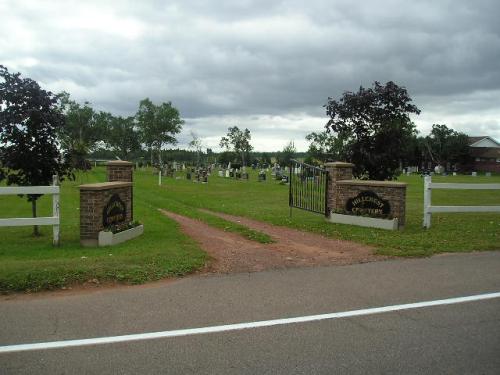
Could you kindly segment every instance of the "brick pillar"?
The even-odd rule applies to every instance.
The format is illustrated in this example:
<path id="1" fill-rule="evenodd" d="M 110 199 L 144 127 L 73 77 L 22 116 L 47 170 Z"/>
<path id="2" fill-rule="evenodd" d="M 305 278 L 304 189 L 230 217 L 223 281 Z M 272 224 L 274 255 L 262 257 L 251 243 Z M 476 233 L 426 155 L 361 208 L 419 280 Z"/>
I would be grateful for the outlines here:
<path id="1" fill-rule="evenodd" d="M 126 161 L 116 160 L 118 161 L 111 161 L 107 163 L 107 181 L 110 182 L 118 181 L 127 182 L 133 182 L 133 163 Z"/>
<path id="2" fill-rule="evenodd" d="M 104 229 L 103 216 L 104 210 L 113 195 L 118 195 L 121 200 L 125 204 L 126 216 L 123 221 L 125 223 L 133 221 L 132 198 L 132 183 L 128 182 L 110 182 L 106 183 L 102 183 L 88 184 L 79 186 L 80 192 L 80 243 L 84 246 L 97 246 L 98 242 L 98 232 Z"/>
<path id="3" fill-rule="evenodd" d="M 352 171 L 355 164 L 344 162 L 332 162 L 325 164 L 325 169 L 329 172 L 328 191 L 328 211 L 334 210 L 336 206 L 337 194 L 337 186 L 336 182 L 342 180 L 352 180 Z"/>

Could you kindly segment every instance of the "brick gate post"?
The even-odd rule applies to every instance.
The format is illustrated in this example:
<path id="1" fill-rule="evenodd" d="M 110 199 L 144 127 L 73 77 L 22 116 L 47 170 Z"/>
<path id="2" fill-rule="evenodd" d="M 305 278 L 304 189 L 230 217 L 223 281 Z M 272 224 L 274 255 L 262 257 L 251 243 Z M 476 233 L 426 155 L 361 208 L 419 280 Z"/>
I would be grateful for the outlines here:
<path id="1" fill-rule="evenodd" d="M 355 164 L 344 162 L 331 162 L 325 164 L 325 169 L 329 172 L 328 191 L 328 196 L 327 200 L 328 204 L 328 210 L 327 217 L 331 211 L 335 209 L 336 205 L 337 195 L 337 181 L 344 180 L 352 180 L 352 171 Z"/>

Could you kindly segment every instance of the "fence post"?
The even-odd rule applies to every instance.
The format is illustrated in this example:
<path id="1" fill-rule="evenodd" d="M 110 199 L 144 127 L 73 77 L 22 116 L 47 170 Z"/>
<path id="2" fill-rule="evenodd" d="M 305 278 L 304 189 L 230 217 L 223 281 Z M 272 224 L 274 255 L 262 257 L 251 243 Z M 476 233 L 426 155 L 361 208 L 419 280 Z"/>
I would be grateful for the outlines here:
<path id="1" fill-rule="evenodd" d="M 60 244 L 60 187 L 58 193 L 56 193 L 52 195 L 53 205 L 53 217 L 57 218 L 57 224 L 53 225 L 53 245 L 55 246 L 59 246 Z M 53 181 L 52 185 L 55 186 L 59 186 L 59 180 L 57 175 L 53 175 Z"/>
<path id="2" fill-rule="evenodd" d="M 424 179 L 424 210 L 423 227 L 426 228 L 430 228 L 431 224 L 431 212 L 429 212 L 429 209 L 431 205 L 431 190 L 430 185 L 432 181 L 432 177 L 430 176 L 425 176 Z"/>
<path id="3" fill-rule="evenodd" d="M 159 176 L 158 179 L 158 185 L 161 186 L 162 182 L 162 172 L 160 167 L 158 175 Z"/>

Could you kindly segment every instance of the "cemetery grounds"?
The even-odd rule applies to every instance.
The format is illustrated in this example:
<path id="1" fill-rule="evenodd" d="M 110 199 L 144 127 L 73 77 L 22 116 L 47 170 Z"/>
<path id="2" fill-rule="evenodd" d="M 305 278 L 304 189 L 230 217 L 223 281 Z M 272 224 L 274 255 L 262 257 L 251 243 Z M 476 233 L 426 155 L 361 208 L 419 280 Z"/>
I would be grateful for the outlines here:
<path id="1" fill-rule="evenodd" d="M 33 238 L 31 227 L 0 228 L 0 293 L 22 292 L 122 284 L 136 284 L 199 272 L 210 272 L 213 260 L 175 219 L 174 215 L 180 215 L 191 223 L 199 223 L 200 228 L 210 228 L 223 236 L 274 246 L 275 238 L 257 228 L 275 228 L 275 232 L 289 228 L 319 235 L 328 239 L 351 241 L 359 248 L 368 249 L 376 255 L 358 259 L 358 261 L 368 261 L 396 256 L 405 257 L 431 256 L 437 253 L 500 250 L 500 215 L 487 213 L 433 214 L 432 227 L 427 230 L 422 229 L 423 206 L 423 178 L 418 175 L 401 176 L 399 181 L 407 182 L 406 225 L 403 231 L 390 231 L 328 223 L 321 215 L 293 209 L 291 217 L 288 205 L 288 187 L 272 179 L 269 172 L 265 182 L 257 182 L 257 171 L 250 170 L 249 181 L 217 177 L 217 171 L 210 176 L 208 184 L 196 183 L 185 178 L 185 173 L 176 172 L 176 178 L 164 178 L 162 186 L 158 186 L 158 176 L 148 169 L 134 171 L 134 218 L 145 224 L 145 232 L 141 237 L 117 246 L 101 248 L 83 248 L 79 242 L 79 184 L 105 181 L 105 168 L 97 167 L 91 171 L 78 174 L 76 180 L 63 182 L 61 197 L 61 247 L 52 247 L 52 228 L 48 226 L 40 227 L 43 237 Z M 500 191 L 433 190 L 432 203 L 438 205 L 499 205 Z M 31 207 L 25 198 L 13 196 L 0 196 L 0 217 L 31 217 Z M 500 183 L 500 176 L 460 176 L 433 177 L 433 182 L 482 183 Z M 50 196 L 43 196 L 38 203 L 38 216 L 50 216 L 52 202 Z M 214 212 L 233 216 L 217 216 Z M 242 217 L 239 224 L 234 216 Z M 196 230 L 190 234 L 196 237 Z"/>

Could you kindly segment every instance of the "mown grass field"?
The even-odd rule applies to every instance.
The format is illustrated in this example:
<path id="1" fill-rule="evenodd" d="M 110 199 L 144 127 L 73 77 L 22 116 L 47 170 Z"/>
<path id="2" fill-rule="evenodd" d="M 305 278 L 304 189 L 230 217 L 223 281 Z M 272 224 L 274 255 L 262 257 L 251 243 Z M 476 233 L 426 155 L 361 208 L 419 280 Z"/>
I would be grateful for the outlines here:
<path id="1" fill-rule="evenodd" d="M 82 248 L 79 244 L 79 203 L 78 184 L 105 181 L 104 167 L 78 176 L 77 180 L 63 183 L 61 202 L 61 248 L 52 248 L 52 227 L 41 227 L 42 238 L 31 237 L 31 227 L 0 228 L 0 291 L 32 291 L 57 288 L 94 279 L 130 283 L 139 283 L 191 272 L 204 264 L 207 257 L 192 240 L 181 233 L 176 223 L 158 212 L 159 207 L 193 217 L 225 230 L 240 233 L 248 238 L 264 243 L 272 241 L 269 236 L 196 210 L 202 208 L 249 217 L 279 225 L 315 232 L 332 237 L 355 241 L 375 246 L 380 254 L 403 256 L 425 256 L 437 253 L 500 249 L 500 215 L 483 213 L 433 214 L 432 229 L 426 230 L 421 228 L 423 207 L 423 179 L 419 176 L 402 177 L 399 181 L 408 182 L 407 201 L 407 224 L 403 231 L 396 232 L 327 223 L 322 216 L 294 209 L 291 218 L 288 203 L 288 187 L 271 180 L 258 183 L 255 173 L 251 173 L 250 181 L 238 181 L 211 176 L 208 184 L 194 183 L 183 178 L 179 179 L 165 178 L 162 187 L 158 186 L 157 177 L 149 171 L 136 170 L 134 191 L 135 219 L 145 223 L 145 234 L 141 237 L 111 248 Z M 500 205 L 500 191 L 449 191 L 439 190 L 433 192 L 433 204 L 446 205 Z M 0 196 L 0 217 L 30 217 L 30 206 L 25 199 L 14 196 Z M 500 183 L 500 177 L 449 176 L 432 178 L 434 182 Z M 51 197 L 41 197 L 39 204 L 39 216 L 50 215 Z"/>

